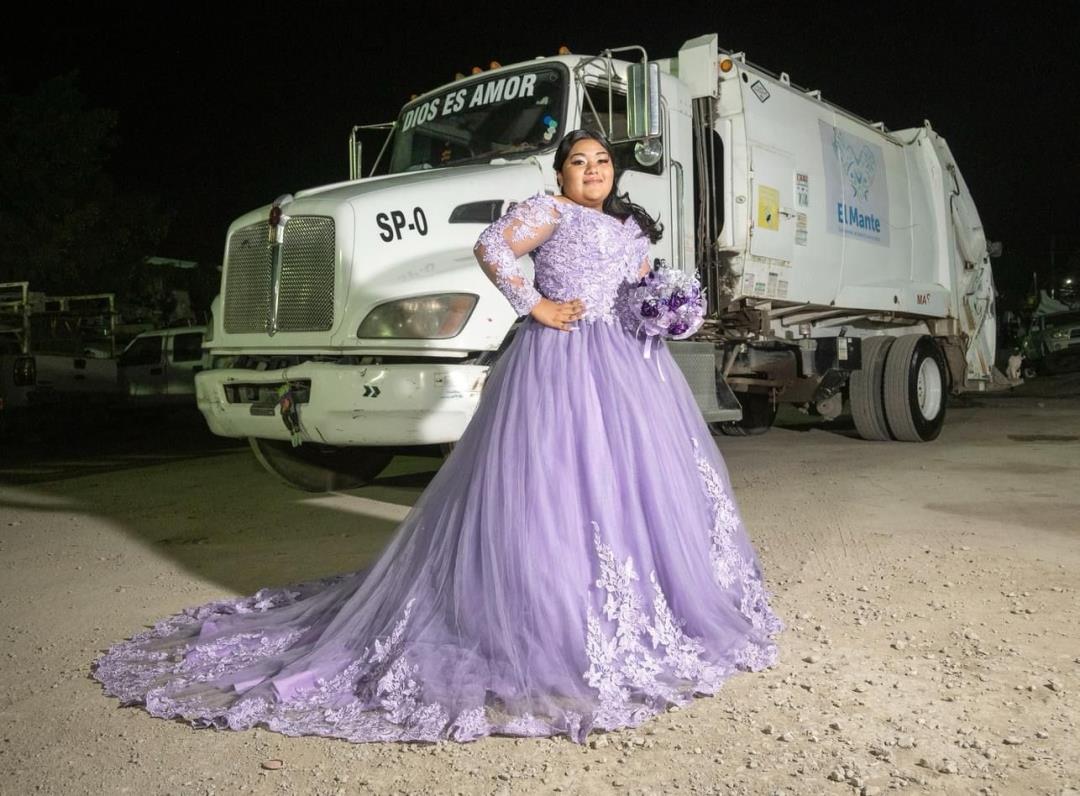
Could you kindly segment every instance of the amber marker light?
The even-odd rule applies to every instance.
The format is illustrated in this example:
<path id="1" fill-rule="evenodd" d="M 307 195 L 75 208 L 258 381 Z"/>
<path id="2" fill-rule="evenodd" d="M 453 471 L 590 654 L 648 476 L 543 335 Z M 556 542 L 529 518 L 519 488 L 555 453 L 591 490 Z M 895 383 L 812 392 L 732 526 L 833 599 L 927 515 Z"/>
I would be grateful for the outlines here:
<path id="1" fill-rule="evenodd" d="M 728 58 L 724 58 L 719 64 L 719 68 L 721 72 L 726 74 L 732 70 L 734 65 L 732 60 Z"/>
<path id="2" fill-rule="evenodd" d="M 570 49 L 565 45 L 561 45 L 558 49 L 558 55 L 567 55 L 571 54 Z"/>
<path id="3" fill-rule="evenodd" d="M 483 72 L 483 69 L 478 66 L 474 66 L 471 70 L 471 74 L 476 75 L 474 74 L 479 74 Z"/>
<path id="4" fill-rule="evenodd" d="M 489 69 L 496 69 L 501 68 L 502 65 L 498 62 L 494 60 L 492 60 L 489 65 Z"/>

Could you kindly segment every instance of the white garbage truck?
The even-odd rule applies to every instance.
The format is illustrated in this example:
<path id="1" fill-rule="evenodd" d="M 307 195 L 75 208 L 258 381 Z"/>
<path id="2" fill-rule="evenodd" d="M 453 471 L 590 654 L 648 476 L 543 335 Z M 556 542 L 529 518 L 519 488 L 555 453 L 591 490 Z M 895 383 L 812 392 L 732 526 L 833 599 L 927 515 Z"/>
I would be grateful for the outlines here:
<path id="1" fill-rule="evenodd" d="M 640 47 L 615 48 L 596 55 L 560 54 L 478 71 L 412 99 L 393 123 L 352 130 L 349 181 L 286 194 L 234 221 L 227 232 L 222 281 L 206 340 L 216 365 L 197 377 L 197 401 L 214 434 L 248 439 L 262 465 L 289 483 L 308 490 L 347 488 L 373 479 L 395 453 L 424 446 L 452 447 L 472 418 L 489 370 L 512 338 L 520 319 L 477 265 L 471 250 L 480 231 L 515 202 L 539 192 L 556 193 L 553 154 L 563 134 L 581 126 L 605 132 L 624 171 L 620 187 L 664 224 L 666 234 L 650 251 L 656 265 L 698 274 L 707 294 L 710 318 L 692 340 L 668 343 L 714 431 L 750 435 L 768 429 L 781 402 L 830 418 L 850 411 L 857 433 L 867 440 L 928 441 L 938 437 L 949 392 L 986 389 L 992 379 L 996 337 L 990 249 L 970 192 L 945 141 L 927 123 L 900 131 L 869 121 L 718 45 L 715 34 L 687 41 L 675 57 L 654 60 Z M 373 132 L 382 136 L 373 159 L 361 146 Z"/>

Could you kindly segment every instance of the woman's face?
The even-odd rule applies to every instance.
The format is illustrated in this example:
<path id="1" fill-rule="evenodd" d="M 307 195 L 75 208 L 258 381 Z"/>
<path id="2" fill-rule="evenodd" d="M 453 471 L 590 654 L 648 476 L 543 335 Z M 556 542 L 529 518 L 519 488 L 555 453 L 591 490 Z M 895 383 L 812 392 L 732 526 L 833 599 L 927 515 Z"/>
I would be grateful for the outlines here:
<path id="1" fill-rule="evenodd" d="M 613 188 L 614 170 L 610 155 L 599 141 L 587 138 L 574 143 L 558 175 L 562 194 L 576 203 L 595 209 L 602 209 L 603 203 Z"/>

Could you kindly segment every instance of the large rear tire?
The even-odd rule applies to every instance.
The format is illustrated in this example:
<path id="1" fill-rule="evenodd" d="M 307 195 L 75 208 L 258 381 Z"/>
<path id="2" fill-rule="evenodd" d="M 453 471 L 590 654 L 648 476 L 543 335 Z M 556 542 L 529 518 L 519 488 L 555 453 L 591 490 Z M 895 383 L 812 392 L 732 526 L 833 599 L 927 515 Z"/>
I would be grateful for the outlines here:
<path id="1" fill-rule="evenodd" d="M 754 436 L 763 434 L 769 431 L 775 420 L 778 410 L 778 406 L 767 393 L 738 393 L 736 394 L 743 411 L 743 418 L 738 421 L 724 421 L 710 424 L 714 429 L 727 436 Z"/>
<path id="2" fill-rule="evenodd" d="M 289 442 L 255 438 L 249 438 L 249 443 L 256 458 L 266 470 L 291 487 L 310 492 L 327 492 L 357 488 L 371 482 L 393 459 L 394 449 L 377 447 L 335 447 L 306 443 L 295 448 Z"/>
<path id="3" fill-rule="evenodd" d="M 928 335 L 913 334 L 898 338 L 889 351 L 885 367 L 884 390 L 886 416 L 892 436 L 899 441 L 924 442 L 933 440 L 940 434 L 945 418 L 947 390 L 947 373 L 944 355 L 936 341 Z"/>
<path id="4" fill-rule="evenodd" d="M 853 420 L 857 431 L 863 439 L 875 441 L 887 441 L 892 438 L 886 419 L 884 396 L 884 372 L 888 353 L 894 342 L 895 338 L 888 336 L 878 336 L 863 339 L 861 346 L 861 369 L 852 371 L 849 382 L 849 398 Z"/>

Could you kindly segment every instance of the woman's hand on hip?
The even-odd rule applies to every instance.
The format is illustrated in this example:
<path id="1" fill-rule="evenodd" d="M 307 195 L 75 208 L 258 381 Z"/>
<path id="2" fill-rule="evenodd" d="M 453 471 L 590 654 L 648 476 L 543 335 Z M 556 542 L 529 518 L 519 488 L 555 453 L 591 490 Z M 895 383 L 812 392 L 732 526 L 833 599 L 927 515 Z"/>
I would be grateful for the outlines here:
<path id="1" fill-rule="evenodd" d="M 563 302 L 557 302 L 546 298 L 542 298 L 531 311 L 530 315 L 541 324 L 563 331 L 573 331 L 576 327 L 571 325 L 583 316 L 585 311 L 585 306 L 583 301 L 579 299 Z"/>

